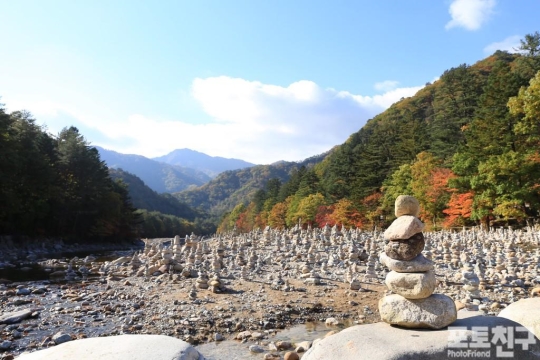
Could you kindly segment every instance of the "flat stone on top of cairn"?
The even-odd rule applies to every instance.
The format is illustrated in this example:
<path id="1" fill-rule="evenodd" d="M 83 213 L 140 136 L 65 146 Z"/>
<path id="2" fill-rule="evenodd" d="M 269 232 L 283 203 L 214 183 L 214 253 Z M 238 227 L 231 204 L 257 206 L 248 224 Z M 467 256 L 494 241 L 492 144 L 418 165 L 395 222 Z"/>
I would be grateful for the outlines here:
<path id="1" fill-rule="evenodd" d="M 385 283 L 394 294 L 382 298 L 379 302 L 379 311 L 384 322 L 408 328 L 417 328 L 440 329 L 449 325 L 457 319 L 457 312 L 454 301 L 446 295 L 438 294 L 433 294 L 436 286 L 436 280 L 432 261 L 425 258 L 421 253 L 425 245 L 424 237 L 422 232 L 424 225 L 417 217 L 419 213 L 419 205 L 417 200 L 412 196 L 401 195 L 395 201 L 395 213 L 397 218 L 384 233 L 385 239 L 388 243 L 380 257 L 382 263 L 392 270 L 387 275 Z"/>

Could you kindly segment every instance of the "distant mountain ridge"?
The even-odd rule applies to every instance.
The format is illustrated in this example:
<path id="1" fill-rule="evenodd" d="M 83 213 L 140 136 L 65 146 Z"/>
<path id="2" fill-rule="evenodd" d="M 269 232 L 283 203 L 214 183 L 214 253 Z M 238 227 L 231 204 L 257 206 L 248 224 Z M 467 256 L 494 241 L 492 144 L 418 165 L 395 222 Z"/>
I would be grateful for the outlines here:
<path id="1" fill-rule="evenodd" d="M 185 148 L 183 149 L 177 149 L 163 156 L 152 158 L 154 160 L 169 164 L 190 168 L 200 171 L 212 178 L 225 171 L 243 169 L 257 165 L 243 160 L 231 158 L 227 158 L 216 156 L 212 156 L 190 149 Z"/>
<path id="2" fill-rule="evenodd" d="M 205 173 L 191 168 L 168 164 L 147 158 L 140 155 L 118 153 L 114 151 L 95 146 L 99 153 L 102 160 L 106 163 L 109 168 L 121 169 L 133 174 L 140 178 L 149 187 L 160 194 L 166 192 L 171 193 L 181 191 L 193 187 L 200 186 L 212 179 Z"/>
<path id="3" fill-rule="evenodd" d="M 226 171 L 220 174 L 209 182 L 199 187 L 189 189 L 173 194 L 176 198 L 194 208 L 200 209 L 218 217 L 231 210 L 240 202 L 248 202 L 256 191 L 264 188 L 270 179 L 278 179 L 282 182 L 286 182 L 294 171 L 304 167 L 309 168 L 323 161 L 334 150 L 331 150 L 322 154 L 310 157 L 300 162 L 294 162 L 280 161 L 270 165 L 258 165 L 248 168 L 237 170 Z"/>
<path id="4" fill-rule="evenodd" d="M 137 176 L 123 170 L 111 168 L 109 171 L 110 177 L 114 180 L 121 179 L 124 183 L 128 185 L 128 190 L 133 206 L 139 209 L 144 209 L 150 211 L 157 211 L 163 214 L 173 215 L 179 217 L 192 221 L 202 214 L 191 208 L 186 204 L 182 203 L 170 194 L 167 193 L 159 194 L 150 188 Z"/>

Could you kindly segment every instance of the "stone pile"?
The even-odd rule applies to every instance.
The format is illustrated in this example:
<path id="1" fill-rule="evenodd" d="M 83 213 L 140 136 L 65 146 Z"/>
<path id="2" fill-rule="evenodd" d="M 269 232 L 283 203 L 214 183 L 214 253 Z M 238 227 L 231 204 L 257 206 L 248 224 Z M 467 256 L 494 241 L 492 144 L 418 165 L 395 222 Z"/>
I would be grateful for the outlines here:
<path id="1" fill-rule="evenodd" d="M 394 294 L 382 298 L 379 303 L 379 310 L 382 320 L 388 323 L 408 328 L 423 328 L 440 329 L 446 327 L 457 319 L 457 311 L 453 300 L 446 295 L 438 294 L 433 294 L 437 283 L 434 271 L 434 263 L 424 257 L 421 253 L 424 248 L 425 240 L 422 231 L 425 225 L 418 219 L 419 211 L 419 205 L 417 200 L 412 196 L 401 195 L 396 199 L 395 208 L 395 214 L 397 218 L 384 233 L 385 240 L 389 242 L 385 245 L 385 251 L 380 256 L 380 261 L 391 270 L 387 275 L 385 283 Z"/>

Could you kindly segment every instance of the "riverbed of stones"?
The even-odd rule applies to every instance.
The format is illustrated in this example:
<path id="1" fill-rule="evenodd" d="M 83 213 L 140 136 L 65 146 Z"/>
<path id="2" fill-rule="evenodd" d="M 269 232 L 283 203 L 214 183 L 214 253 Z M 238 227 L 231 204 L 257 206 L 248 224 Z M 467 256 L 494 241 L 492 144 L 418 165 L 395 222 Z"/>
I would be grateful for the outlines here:
<path id="1" fill-rule="evenodd" d="M 378 320 L 375 305 L 382 287 L 373 285 L 373 290 L 360 293 L 351 293 L 344 284 L 330 280 L 326 284 L 316 288 L 306 288 L 301 282 L 291 281 L 292 290 L 286 293 L 271 289 L 271 282 L 256 281 L 223 280 L 229 290 L 219 294 L 200 294 L 196 300 L 189 299 L 190 280 L 171 279 L 168 275 L 149 278 L 127 277 L 115 282 L 94 279 L 80 282 L 58 283 L 47 281 L 24 283 L 5 283 L 0 286 L 0 301 L 3 311 L 0 321 L 0 359 L 6 359 L 25 351 L 32 351 L 53 346 L 69 340 L 91 337 L 124 334 L 162 334 L 176 337 L 196 345 L 212 341 L 235 340 L 251 343 L 250 352 L 258 352 L 262 350 L 293 350 L 292 345 L 270 346 L 272 334 L 296 324 L 329 320 L 328 326 L 373 322 Z"/>
<path id="2" fill-rule="evenodd" d="M 340 327 L 381 321 L 377 301 L 389 293 L 384 283 L 389 270 L 378 257 L 388 243 L 382 233 L 334 227 L 319 229 L 301 229 L 297 227 L 284 231 L 269 228 L 247 234 L 230 234 L 203 239 L 193 234 L 184 238 L 146 240 L 144 251 L 103 263 L 96 262 L 90 257 L 83 259 L 74 258 L 69 261 L 44 260 L 39 263 L 51 269 L 51 280 L 17 283 L 0 280 L 0 359 L 9 359 L 25 351 L 34 351 L 78 338 L 127 334 L 162 334 L 176 337 L 195 345 L 230 340 L 246 344 L 246 354 L 259 354 L 260 358 L 286 358 L 290 360 L 302 352 L 297 343 L 285 341 L 279 347 L 273 339 L 280 330 L 308 322 L 323 322 L 329 326 L 329 331 L 339 331 Z M 426 245 L 422 254 L 433 262 L 437 285 L 435 292 L 451 297 L 458 309 L 480 310 L 489 315 L 495 315 L 513 301 L 538 294 L 539 232 L 535 228 L 486 230 L 480 228 L 453 232 L 424 233 Z"/>

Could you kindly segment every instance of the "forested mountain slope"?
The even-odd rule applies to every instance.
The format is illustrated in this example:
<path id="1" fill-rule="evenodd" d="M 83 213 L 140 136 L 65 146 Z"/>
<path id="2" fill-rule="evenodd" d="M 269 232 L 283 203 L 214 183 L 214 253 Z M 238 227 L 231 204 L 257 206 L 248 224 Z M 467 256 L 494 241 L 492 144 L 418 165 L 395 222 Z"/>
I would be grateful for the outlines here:
<path id="1" fill-rule="evenodd" d="M 235 226 L 243 230 L 269 225 L 277 227 L 291 226 L 299 222 L 321 226 L 335 223 L 368 227 L 381 226 L 390 221 L 393 215 L 393 201 L 398 194 L 411 194 L 419 199 L 422 209 L 422 219 L 432 227 L 465 225 L 480 222 L 487 224 L 493 221 L 523 221 L 531 217 L 537 217 L 540 204 L 539 108 L 540 60 L 538 46 L 525 47 L 523 54 L 512 54 L 501 51 L 471 66 L 463 64 L 444 72 L 435 83 L 427 85 L 414 96 L 401 100 L 368 122 L 320 163 L 295 180 L 296 184 L 286 183 L 282 185 L 295 190 L 287 199 L 280 195 L 281 190 L 268 189 L 254 197 L 248 206 L 240 205 L 222 221 L 220 229 L 224 231 Z M 524 41 L 525 46 L 532 38 L 540 39 L 540 35 L 536 33 Z"/>
<path id="2" fill-rule="evenodd" d="M 288 180 L 293 173 L 303 167 L 311 167 L 326 157 L 328 153 L 324 153 L 307 159 L 301 162 L 287 162 L 283 161 L 268 165 L 259 165 L 244 169 L 238 170 L 227 171 L 220 174 L 214 179 L 200 187 L 183 191 L 174 194 L 175 197 L 193 207 L 208 211 L 215 216 L 221 216 L 224 212 L 229 211 L 239 202 L 248 202 L 257 190 L 264 188 L 270 179 L 276 179 L 282 182 Z"/>

